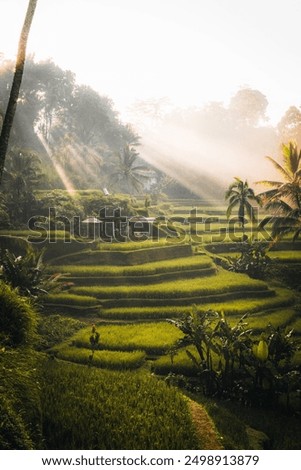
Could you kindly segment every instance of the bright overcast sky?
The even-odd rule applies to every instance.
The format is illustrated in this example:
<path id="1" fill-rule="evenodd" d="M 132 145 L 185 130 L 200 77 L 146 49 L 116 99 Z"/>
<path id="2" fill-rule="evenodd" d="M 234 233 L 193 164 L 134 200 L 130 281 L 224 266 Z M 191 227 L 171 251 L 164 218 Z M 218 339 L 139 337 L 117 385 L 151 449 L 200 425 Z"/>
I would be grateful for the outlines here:
<path id="1" fill-rule="evenodd" d="M 28 53 L 34 53 L 37 60 L 52 58 L 60 67 L 74 71 L 79 82 L 90 85 L 102 94 L 110 96 L 115 103 L 117 110 L 123 111 L 124 107 L 137 99 L 168 97 L 177 105 L 193 105 L 198 106 L 210 101 L 222 101 L 226 103 L 239 88 L 246 85 L 259 90 L 265 94 L 270 104 L 269 113 L 278 121 L 290 105 L 301 106 L 300 46 L 301 0 L 38 0 L 28 46 Z M 27 0 L 0 0 L 0 50 L 8 58 L 14 57 L 28 2 Z"/>

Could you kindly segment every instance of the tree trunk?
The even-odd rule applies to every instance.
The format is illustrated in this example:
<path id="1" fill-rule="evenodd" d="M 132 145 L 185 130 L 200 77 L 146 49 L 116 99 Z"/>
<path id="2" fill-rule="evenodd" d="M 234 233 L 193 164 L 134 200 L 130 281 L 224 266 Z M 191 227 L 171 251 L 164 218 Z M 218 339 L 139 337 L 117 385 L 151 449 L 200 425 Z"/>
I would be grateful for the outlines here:
<path id="1" fill-rule="evenodd" d="M 27 11 L 20 37 L 14 75 L 8 103 L 2 127 L 0 138 L 0 185 L 1 183 L 5 161 L 9 140 L 10 134 L 12 127 L 17 104 L 18 97 L 23 75 L 26 53 L 27 42 L 31 25 L 38 0 L 29 0 Z"/>

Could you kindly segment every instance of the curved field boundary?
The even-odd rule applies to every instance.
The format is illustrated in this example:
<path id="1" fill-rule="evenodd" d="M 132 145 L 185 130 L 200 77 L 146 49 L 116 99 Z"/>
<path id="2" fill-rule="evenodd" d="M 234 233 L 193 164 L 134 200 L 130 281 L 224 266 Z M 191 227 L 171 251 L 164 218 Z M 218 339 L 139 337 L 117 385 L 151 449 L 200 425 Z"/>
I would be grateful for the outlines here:
<path id="1" fill-rule="evenodd" d="M 69 263 L 77 265 L 96 265 L 133 266 L 131 265 L 143 264 L 148 262 L 166 260 L 184 257 L 193 255 L 191 245 L 177 244 L 177 245 L 157 247 L 130 251 L 115 251 L 93 250 L 80 252 L 51 259 L 52 264 L 56 264 L 57 265 Z"/>
<path id="2" fill-rule="evenodd" d="M 200 268 L 196 270 L 184 270 L 155 274 L 135 276 L 129 276 L 127 275 L 110 277 L 106 276 L 95 276 L 91 277 L 87 276 L 82 277 L 78 276 L 66 277 L 61 278 L 66 281 L 72 282 L 79 286 L 104 285 L 112 286 L 115 285 L 121 285 L 146 284 L 164 282 L 166 281 L 182 279 L 183 277 L 188 278 L 206 277 L 216 274 L 216 268 L 212 267 L 210 268 Z"/>
<path id="3" fill-rule="evenodd" d="M 146 357 L 146 353 L 140 350 L 130 351 L 100 350 L 95 351 L 91 359 L 91 350 L 85 348 L 62 346 L 64 347 L 53 348 L 51 351 L 54 355 L 60 359 L 76 363 L 90 365 L 95 367 L 116 370 L 124 370 L 129 369 L 131 370 L 140 368 L 144 364 Z"/>
<path id="4" fill-rule="evenodd" d="M 85 315 L 83 316 L 97 315 L 100 313 L 102 305 L 89 306 L 79 305 L 62 304 L 58 303 L 47 303 L 47 302 L 43 304 L 45 311 L 51 313 L 59 311 L 66 314 Z"/>
<path id="5" fill-rule="evenodd" d="M 184 306 L 196 304 L 225 302 L 231 300 L 250 298 L 263 298 L 275 296 L 275 291 L 270 290 L 247 291 L 234 291 L 226 293 L 217 293 L 210 295 L 201 295 L 197 297 L 182 297 L 174 298 L 176 297 L 164 298 L 130 298 L 108 299 L 99 299 L 103 307 L 107 309 L 109 308 L 126 307 L 169 306 L 175 306 L 182 305 Z"/>
<path id="6" fill-rule="evenodd" d="M 196 308 L 203 311 L 208 309 L 220 311 L 224 311 L 225 314 L 233 316 L 240 316 L 246 313 L 255 313 L 264 311 L 271 309 L 287 307 L 292 306 L 295 302 L 295 298 L 289 290 L 283 289 L 276 289 L 274 297 L 264 297 L 259 300 L 255 299 L 235 299 L 231 302 L 209 303 L 204 303 L 200 305 L 196 304 Z M 172 305 L 157 307 L 125 307 L 102 309 L 100 315 L 101 318 L 126 320 L 172 318 L 181 316 L 191 311 L 191 305 L 181 305 L 173 306 Z"/>

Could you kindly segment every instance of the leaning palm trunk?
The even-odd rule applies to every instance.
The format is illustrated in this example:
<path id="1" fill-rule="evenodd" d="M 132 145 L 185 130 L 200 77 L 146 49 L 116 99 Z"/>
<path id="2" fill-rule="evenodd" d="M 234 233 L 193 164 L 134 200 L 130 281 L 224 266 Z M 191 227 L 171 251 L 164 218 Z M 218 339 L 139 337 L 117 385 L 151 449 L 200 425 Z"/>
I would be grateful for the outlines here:
<path id="1" fill-rule="evenodd" d="M 0 184 L 1 182 L 9 140 L 10 134 L 12 127 L 17 104 L 18 97 L 23 75 L 26 53 L 27 43 L 31 25 L 38 0 L 29 0 L 27 11 L 20 37 L 17 57 L 14 76 L 9 99 L 4 119 L 0 137 Z"/>

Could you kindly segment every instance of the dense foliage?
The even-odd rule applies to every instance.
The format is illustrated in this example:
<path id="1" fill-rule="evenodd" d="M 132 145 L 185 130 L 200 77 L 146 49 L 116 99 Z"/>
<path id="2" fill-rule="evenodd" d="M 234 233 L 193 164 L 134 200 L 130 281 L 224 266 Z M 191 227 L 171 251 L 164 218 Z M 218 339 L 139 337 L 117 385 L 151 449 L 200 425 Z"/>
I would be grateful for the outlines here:
<path id="1" fill-rule="evenodd" d="M 68 175 L 68 179 L 74 187 L 83 188 L 92 186 L 98 188 L 110 186 L 110 176 L 115 170 L 114 162 L 118 163 L 118 153 L 120 149 L 135 145 L 139 142 L 139 138 L 129 125 L 122 124 L 112 102 L 107 96 L 101 96 L 90 87 L 77 84 L 74 73 L 62 69 L 49 60 L 42 62 L 36 62 L 31 58 L 27 58 L 11 139 L 11 143 L 16 147 L 30 149 L 41 156 L 44 172 L 47 176 L 48 186 L 62 187 L 62 183 L 56 172 L 53 172 L 53 167 L 60 168 Z M 10 86 L 13 70 L 13 64 L 7 61 L 2 64 L 0 71 L 0 110 L 5 110 L 8 97 L 7 90 Z M 124 191 L 129 189 L 123 186 Z M 119 190 L 123 187 L 121 183 Z"/>
<path id="2" fill-rule="evenodd" d="M 32 343 L 35 337 L 37 322 L 37 315 L 29 300 L 19 295 L 17 291 L 5 283 L 0 281 L 0 344 L 15 347 L 23 345 L 28 345 Z"/>
<path id="3" fill-rule="evenodd" d="M 277 403 L 280 396 L 285 395 L 287 405 L 289 404 L 291 395 L 297 395 L 301 382 L 301 374 L 299 369 L 294 365 L 293 360 L 295 353 L 300 349 L 300 343 L 293 335 L 293 331 L 278 327 L 274 327 L 270 324 L 263 330 L 259 338 L 253 335 L 253 331 L 248 325 L 246 316 L 241 317 L 235 324 L 230 324 L 224 314 L 212 311 L 199 311 L 195 308 L 181 320 L 169 320 L 185 334 L 178 342 L 178 347 L 182 348 L 188 345 L 194 345 L 195 353 L 186 348 L 187 354 L 199 371 L 200 385 L 205 395 L 214 396 L 229 396 L 238 400 L 245 404 L 257 403 L 266 406 Z"/>

